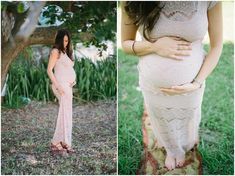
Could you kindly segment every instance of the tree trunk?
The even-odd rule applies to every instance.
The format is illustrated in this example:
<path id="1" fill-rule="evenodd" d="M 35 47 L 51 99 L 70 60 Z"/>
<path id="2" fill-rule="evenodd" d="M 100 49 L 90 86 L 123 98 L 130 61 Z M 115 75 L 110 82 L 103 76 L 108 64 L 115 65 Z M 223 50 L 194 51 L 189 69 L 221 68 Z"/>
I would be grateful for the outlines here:
<path id="1" fill-rule="evenodd" d="M 24 42 L 23 40 L 17 41 L 14 43 L 13 43 L 10 41 L 9 41 L 2 46 L 2 49 L 1 54 L 2 52 L 1 59 L 1 91 L 5 83 L 6 76 L 8 72 L 9 68 L 10 65 L 13 61 L 24 48 L 30 45 L 37 44 L 53 44 L 56 33 L 59 28 L 60 27 L 56 27 L 52 26 L 54 27 L 38 27 L 30 37 L 27 41 Z"/>
<path id="2" fill-rule="evenodd" d="M 24 43 L 22 42 L 17 42 L 14 47 L 11 42 L 7 42 L 3 48 L 2 46 L 1 55 L 1 91 L 5 83 L 6 76 L 8 72 L 9 67 L 13 60 L 19 53 L 24 47 Z"/>

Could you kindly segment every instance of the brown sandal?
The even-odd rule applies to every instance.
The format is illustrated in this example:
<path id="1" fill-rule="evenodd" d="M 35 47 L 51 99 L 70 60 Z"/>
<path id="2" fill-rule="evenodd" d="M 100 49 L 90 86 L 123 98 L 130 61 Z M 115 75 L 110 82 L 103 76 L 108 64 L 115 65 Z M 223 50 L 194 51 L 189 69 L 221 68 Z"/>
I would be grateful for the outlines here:
<path id="1" fill-rule="evenodd" d="M 62 142 L 61 141 L 61 146 L 68 151 L 66 152 L 69 153 L 75 153 L 75 150 L 73 149 L 68 145 Z"/>
<path id="2" fill-rule="evenodd" d="M 67 151 L 62 147 L 61 143 L 53 144 L 52 142 L 50 148 L 51 150 L 51 152 L 53 155 L 58 154 L 62 155 Z"/>

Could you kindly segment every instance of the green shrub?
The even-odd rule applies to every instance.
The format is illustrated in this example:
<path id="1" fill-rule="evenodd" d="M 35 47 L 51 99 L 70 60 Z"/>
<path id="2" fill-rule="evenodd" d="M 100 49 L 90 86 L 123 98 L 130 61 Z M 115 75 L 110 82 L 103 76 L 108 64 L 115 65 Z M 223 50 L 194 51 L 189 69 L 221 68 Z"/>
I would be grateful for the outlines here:
<path id="1" fill-rule="evenodd" d="M 34 100 L 43 101 L 52 101 L 55 97 L 50 87 L 50 80 L 47 74 L 47 68 L 48 60 L 46 59 L 41 60 L 39 64 L 36 64 L 34 60 L 30 58 L 26 60 L 23 52 L 11 65 L 8 73 L 9 75 L 7 83 L 7 87 L 4 105 L 11 107 L 18 107 L 26 102 L 27 98 Z M 114 97 L 115 99 L 116 93 L 116 56 L 111 56 L 107 58 L 107 59 L 93 63 L 90 59 L 86 58 L 81 59 L 80 61 L 76 60 L 74 67 L 76 73 L 77 79 L 77 83 L 74 87 L 74 95 L 75 101 L 80 100 L 85 100 L 87 101 L 103 99 Z"/>

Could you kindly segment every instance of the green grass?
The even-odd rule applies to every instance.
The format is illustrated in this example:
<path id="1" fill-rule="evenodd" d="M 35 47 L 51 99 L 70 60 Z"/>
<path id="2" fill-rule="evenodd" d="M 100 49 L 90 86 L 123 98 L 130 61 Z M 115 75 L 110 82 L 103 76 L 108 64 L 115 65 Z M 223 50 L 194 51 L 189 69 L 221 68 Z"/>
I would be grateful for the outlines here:
<path id="1" fill-rule="evenodd" d="M 119 59 L 118 68 L 118 112 L 118 125 L 119 123 L 118 132 L 118 154 L 119 162 L 118 160 L 119 165 L 118 166 L 119 174 L 135 174 L 139 166 L 139 162 L 141 158 L 142 146 L 141 118 L 143 109 L 142 104 L 143 106 L 143 101 L 141 96 L 141 92 L 137 91 L 136 88 L 138 85 L 138 76 L 136 68 L 137 58 L 132 56 L 127 56 L 120 50 L 118 54 Z"/>
<path id="2" fill-rule="evenodd" d="M 199 149 L 203 158 L 203 174 L 233 174 L 233 151 L 234 145 L 233 141 L 234 137 L 233 124 L 233 85 L 233 43 L 226 43 L 224 46 L 222 55 L 216 68 L 211 75 L 207 78 L 206 88 L 203 101 L 202 110 L 202 118 L 200 132 L 201 139 Z M 119 159 L 118 166 L 119 174 L 135 174 L 140 165 L 140 160 L 143 153 L 142 133 L 141 126 L 141 121 L 143 110 L 143 101 L 142 94 L 136 89 L 138 86 L 138 72 L 136 66 L 138 62 L 138 58 L 136 57 L 124 54 L 122 50 L 119 50 L 118 79 L 118 104 L 119 110 L 118 115 L 118 153 Z M 206 45 L 204 49 L 208 50 L 208 45 Z"/>

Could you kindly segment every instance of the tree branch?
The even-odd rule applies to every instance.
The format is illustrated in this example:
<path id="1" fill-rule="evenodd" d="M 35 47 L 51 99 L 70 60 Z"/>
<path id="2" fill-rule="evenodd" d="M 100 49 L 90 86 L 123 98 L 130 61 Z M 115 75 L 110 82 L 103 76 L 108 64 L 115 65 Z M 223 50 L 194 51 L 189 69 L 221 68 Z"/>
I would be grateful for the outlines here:
<path id="1" fill-rule="evenodd" d="M 26 18 L 24 22 L 21 26 L 19 31 L 16 35 L 16 37 L 18 40 L 21 39 L 25 41 L 26 41 L 31 34 L 32 34 L 35 29 L 38 22 L 38 17 L 40 14 L 41 10 L 45 4 L 45 2 L 40 1 L 38 2 L 30 2 L 30 7 L 27 18 Z"/>
<path id="2" fill-rule="evenodd" d="M 48 27 L 37 27 L 33 33 L 29 38 L 26 43 L 26 45 L 43 44 L 53 44 L 54 42 L 56 33 L 58 30 L 63 28 L 63 26 L 50 26 Z"/>
<path id="3" fill-rule="evenodd" d="M 59 26 L 55 26 L 43 27 L 37 27 L 33 33 L 29 38 L 26 43 L 27 46 L 37 44 L 54 44 L 55 36 L 58 30 L 61 29 L 65 28 L 65 26 L 63 25 Z M 78 35 L 78 38 L 79 36 L 81 42 L 88 41 L 92 40 L 94 38 L 93 34 L 82 32 L 84 33 L 72 33 L 72 35 Z"/>

